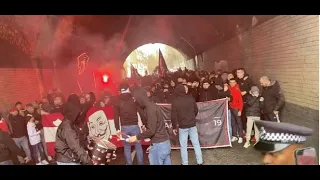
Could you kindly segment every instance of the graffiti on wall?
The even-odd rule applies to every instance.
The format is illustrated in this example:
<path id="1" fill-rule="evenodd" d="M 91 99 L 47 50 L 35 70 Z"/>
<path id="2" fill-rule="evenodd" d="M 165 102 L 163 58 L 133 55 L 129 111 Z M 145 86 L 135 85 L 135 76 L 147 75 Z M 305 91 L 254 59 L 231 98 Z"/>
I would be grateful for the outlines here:
<path id="1" fill-rule="evenodd" d="M 87 67 L 88 66 L 88 62 L 90 58 L 89 57 L 87 54 L 88 53 L 83 53 L 77 57 L 78 74 L 79 75 L 83 74 L 83 73 Z"/>

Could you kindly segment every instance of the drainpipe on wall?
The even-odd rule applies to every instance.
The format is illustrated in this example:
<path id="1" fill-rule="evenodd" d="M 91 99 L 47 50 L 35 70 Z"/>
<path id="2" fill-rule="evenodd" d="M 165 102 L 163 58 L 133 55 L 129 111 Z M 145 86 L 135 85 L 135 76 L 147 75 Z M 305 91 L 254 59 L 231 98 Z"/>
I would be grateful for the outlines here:
<path id="1" fill-rule="evenodd" d="M 198 69 L 197 57 L 195 48 L 191 45 L 192 44 L 188 42 L 185 38 L 181 36 L 181 39 L 184 41 L 193 49 L 194 53 L 194 58 L 191 60 L 193 60 L 194 68 L 197 69 Z"/>
<path id="2" fill-rule="evenodd" d="M 38 82 L 39 92 L 41 98 L 45 93 L 44 81 L 43 76 L 42 66 L 41 62 L 42 63 L 39 57 L 31 57 L 31 62 L 33 66 L 36 73 L 37 78 Z"/>

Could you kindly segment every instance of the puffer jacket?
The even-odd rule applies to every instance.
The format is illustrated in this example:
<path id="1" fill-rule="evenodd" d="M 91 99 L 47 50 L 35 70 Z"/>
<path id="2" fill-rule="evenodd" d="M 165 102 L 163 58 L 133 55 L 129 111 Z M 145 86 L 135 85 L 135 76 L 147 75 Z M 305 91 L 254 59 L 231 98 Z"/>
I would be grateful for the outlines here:
<path id="1" fill-rule="evenodd" d="M 83 146 L 81 146 L 79 135 L 79 131 L 77 131 L 77 127 L 74 124 L 80 113 L 80 107 L 70 102 L 69 102 L 64 106 L 63 110 L 63 114 L 65 118 L 61 124 L 59 126 L 57 130 L 56 137 L 56 144 L 55 148 L 56 154 L 56 161 L 66 163 L 75 162 L 87 165 L 88 164 L 92 164 L 92 163 L 91 159 L 86 151 Z"/>
<path id="2" fill-rule="evenodd" d="M 246 106 L 247 107 L 246 110 L 246 116 L 253 116 L 260 117 L 261 108 L 263 108 L 263 102 L 261 101 L 260 100 L 261 97 L 260 96 L 256 97 L 251 95 L 250 93 L 247 97 Z"/>

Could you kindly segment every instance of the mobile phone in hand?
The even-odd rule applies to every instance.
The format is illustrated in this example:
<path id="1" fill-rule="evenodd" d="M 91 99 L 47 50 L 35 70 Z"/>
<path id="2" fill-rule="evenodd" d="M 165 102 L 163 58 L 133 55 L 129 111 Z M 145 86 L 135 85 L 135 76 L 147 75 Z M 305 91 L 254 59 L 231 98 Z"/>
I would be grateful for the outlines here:
<path id="1" fill-rule="evenodd" d="M 307 148 L 302 148 L 295 151 L 295 155 L 296 165 L 318 165 L 318 161 L 317 154 L 315 148 L 309 147 Z"/>

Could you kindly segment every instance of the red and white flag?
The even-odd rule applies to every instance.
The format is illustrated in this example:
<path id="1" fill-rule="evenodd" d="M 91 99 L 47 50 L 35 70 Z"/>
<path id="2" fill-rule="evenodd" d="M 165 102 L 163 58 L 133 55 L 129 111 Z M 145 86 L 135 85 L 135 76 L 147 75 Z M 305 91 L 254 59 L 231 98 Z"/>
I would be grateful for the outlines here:
<path id="1" fill-rule="evenodd" d="M 86 121 L 88 126 L 89 132 L 89 136 L 95 137 L 101 139 L 108 139 L 112 143 L 118 147 L 123 147 L 123 141 L 119 141 L 116 135 L 116 130 L 114 122 L 114 117 L 113 110 L 112 106 L 101 108 L 92 108 L 87 112 L 87 116 Z M 46 145 L 47 145 L 48 153 L 51 157 L 55 155 L 55 148 L 56 134 L 58 127 L 64 119 L 62 113 L 53 113 L 55 114 L 42 115 L 42 121 L 44 128 L 44 133 Z M 149 145 L 149 142 L 142 141 L 142 145 Z M 140 117 L 138 123 L 141 128 L 142 124 Z"/>
<path id="2" fill-rule="evenodd" d="M 42 120 L 44 132 L 44 136 L 48 152 L 48 155 L 53 157 L 55 155 L 55 151 L 56 133 L 59 125 L 60 125 L 64 118 L 62 114 L 60 113 L 52 113 L 54 114 L 42 115 Z"/>

